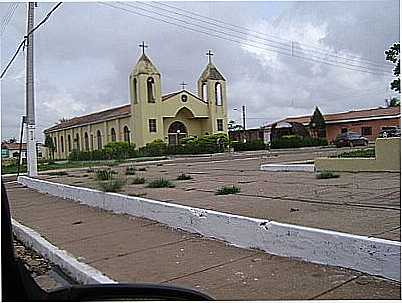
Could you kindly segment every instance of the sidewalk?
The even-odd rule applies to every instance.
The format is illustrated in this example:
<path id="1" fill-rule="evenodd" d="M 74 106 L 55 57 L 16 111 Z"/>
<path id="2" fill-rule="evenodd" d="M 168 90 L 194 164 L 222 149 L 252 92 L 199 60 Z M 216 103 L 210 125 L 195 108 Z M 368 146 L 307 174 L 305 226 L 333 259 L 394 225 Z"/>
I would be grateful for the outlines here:
<path id="1" fill-rule="evenodd" d="M 227 245 L 221 241 L 209 240 L 196 235 L 168 228 L 156 222 L 122 215 L 118 215 L 81 205 L 76 202 L 65 200 L 36 192 L 11 182 L 7 187 L 12 215 L 19 222 L 39 232 L 50 242 L 74 255 L 81 261 L 89 264 L 115 280 L 122 282 L 140 282 L 163 283 L 194 288 L 204 292 L 220 300 L 248 300 L 345 299 L 400 299 L 400 284 L 390 281 L 339 268 L 323 266 L 271 255 L 257 251 L 241 249 Z"/>

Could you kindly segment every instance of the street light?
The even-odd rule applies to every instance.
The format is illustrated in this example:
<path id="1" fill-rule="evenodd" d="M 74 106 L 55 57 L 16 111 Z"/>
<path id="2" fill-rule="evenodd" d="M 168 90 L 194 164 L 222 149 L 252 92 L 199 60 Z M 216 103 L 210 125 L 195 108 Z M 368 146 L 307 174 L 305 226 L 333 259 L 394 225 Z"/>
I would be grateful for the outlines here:
<path id="1" fill-rule="evenodd" d="M 246 140 L 246 112 L 245 105 L 242 105 L 242 113 L 243 129 L 243 141 L 245 144 Z M 240 111 L 236 108 L 232 109 L 238 111 Z"/>

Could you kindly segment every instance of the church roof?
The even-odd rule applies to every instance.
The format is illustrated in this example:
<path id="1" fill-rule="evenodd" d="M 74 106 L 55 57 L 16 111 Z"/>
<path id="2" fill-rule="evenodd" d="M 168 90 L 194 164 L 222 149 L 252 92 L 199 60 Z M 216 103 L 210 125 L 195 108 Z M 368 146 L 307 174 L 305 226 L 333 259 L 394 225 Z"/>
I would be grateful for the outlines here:
<path id="1" fill-rule="evenodd" d="M 158 70 L 148 57 L 144 54 L 142 54 L 132 72 L 132 75 L 145 74 L 160 74 Z"/>
<path id="2" fill-rule="evenodd" d="M 97 112 L 90 114 L 72 118 L 66 121 L 60 123 L 54 126 L 44 130 L 45 133 L 67 128 L 99 122 L 116 118 L 123 116 L 131 115 L 131 104 L 125 105 L 106 110 Z"/>
<path id="3" fill-rule="evenodd" d="M 221 80 L 225 81 L 224 77 L 222 75 L 212 63 L 209 63 L 206 67 L 202 74 L 200 78 L 202 80 L 208 80 L 206 79 L 215 80 Z"/>
<path id="4" fill-rule="evenodd" d="M 190 95 L 196 99 L 197 99 L 202 102 L 207 103 L 209 102 L 206 102 L 197 96 L 190 92 L 184 89 L 184 90 L 179 91 L 175 92 L 165 95 L 162 96 L 162 101 L 165 101 L 170 98 L 174 96 L 184 92 Z"/>

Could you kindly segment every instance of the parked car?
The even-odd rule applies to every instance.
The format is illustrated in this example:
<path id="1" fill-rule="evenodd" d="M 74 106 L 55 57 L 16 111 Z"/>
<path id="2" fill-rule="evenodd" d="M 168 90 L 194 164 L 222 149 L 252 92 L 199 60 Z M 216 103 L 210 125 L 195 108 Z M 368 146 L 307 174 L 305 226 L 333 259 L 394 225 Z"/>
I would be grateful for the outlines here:
<path id="1" fill-rule="evenodd" d="M 401 137 L 400 128 L 396 127 L 382 127 L 382 128 L 378 136 L 379 138 L 394 137 Z"/>
<path id="2" fill-rule="evenodd" d="M 336 146 L 337 147 L 351 146 L 349 147 L 357 146 L 367 146 L 368 144 L 368 139 L 364 137 L 357 133 L 349 132 L 345 133 L 338 134 L 334 142 Z"/>

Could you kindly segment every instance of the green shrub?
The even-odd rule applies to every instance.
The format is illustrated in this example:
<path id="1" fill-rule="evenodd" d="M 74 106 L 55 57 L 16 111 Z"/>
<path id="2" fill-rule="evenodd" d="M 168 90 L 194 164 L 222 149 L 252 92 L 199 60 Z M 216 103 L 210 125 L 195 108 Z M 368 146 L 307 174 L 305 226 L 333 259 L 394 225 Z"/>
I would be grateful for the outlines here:
<path id="1" fill-rule="evenodd" d="M 147 168 L 145 167 L 142 167 L 138 168 L 138 171 L 147 171 Z"/>
<path id="2" fill-rule="evenodd" d="M 148 194 L 144 192 L 145 193 L 128 193 L 129 196 L 140 197 L 146 196 Z"/>
<path id="3" fill-rule="evenodd" d="M 128 175 L 135 175 L 136 173 L 136 168 L 133 166 L 128 166 L 130 167 L 126 167 L 126 169 L 125 174 Z"/>
<path id="4" fill-rule="evenodd" d="M 145 179 L 144 177 L 136 177 L 132 179 L 131 180 L 131 184 L 144 184 L 146 180 Z"/>
<path id="5" fill-rule="evenodd" d="M 118 192 L 125 184 L 125 182 L 123 180 L 119 179 L 109 179 L 111 180 L 99 181 L 98 183 L 99 187 L 102 191 L 109 192 Z"/>
<path id="6" fill-rule="evenodd" d="M 246 143 L 236 141 L 232 141 L 230 144 L 230 146 L 234 148 L 234 151 L 245 151 L 262 150 L 266 149 L 266 144 L 261 140 L 254 140 L 256 141 L 244 142 Z"/>
<path id="7" fill-rule="evenodd" d="M 113 174 L 115 174 L 115 172 L 109 169 L 105 170 L 98 170 L 95 172 L 96 180 L 101 180 L 99 181 L 108 180 L 112 180 L 113 178 Z"/>
<path id="8" fill-rule="evenodd" d="M 332 156 L 330 157 L 347 158 L 375 158 L 375 150 L 374 148 L 371 148 L 367 149 L 363 149 L 355 150 L 348 152 L 344 152 L 338 155 Z"/>
<path id="9" fill-rule="evenodd" d="M 335 172 L 329 171 L 321 171 L 316 174 L 316 178 L 319 179 L 326 179 L 335 178 L 339 178 L 339 175 L 334 173 Z"/>
<path id="10" fill-rule="evenodd" d="M 107 144 L 106 144 L 103 149 L 108 159 L 126 159 L 128 158 L 137 156 L 137 153 L 135 149 L 135 144 L 130 144 L 127 142 L 111 142 Z"/>
<path id="11" fill-rule="evenodd" d="M 176 185 L 169 180 L 165 179 L 161 177 L 161 178 L 154 180 L 148 183 L 146 187 L 151 188 L 163 188 L 167 187 L 168 188 L 172 188 Z"/>
<path id="12" fill-rule="evenodd" d="M 325 146 L 329 144 L 326 140 L 326 139 L 307 137 L 302 137 L 294 135 L 290 135 L 286 136 L 282 136 L 282 137 L 272 141 L 271 143 L 271 147 L 272 149 L 283 148 L 297 148 L 302 147 L 321 146 Z"/>
<path id="13" fill-rule="evenodd" d="M 194 179 L 189 175 L 187 175 L 183 173 L 181 174 L 177 177 L 177 180 L 187 180 Z"/>
<path id="14" fill-rule="evenodd" d="M 166 155 L 167 153 L 167 144 L 162 140 L 158 139 L 146 144 L 146 146 L 140 148 L 139 150 L 139 154 L 142 156 L 159 156 Z"/>
<path id="15" fill-rule="evenodd" d="M 217 195 L 224 195 L 235 194 L 240 192 L 240 188 L 236 186 L 232 185 L 234 186 L 225 186 L 219 189 L 214 193 Z"/>

